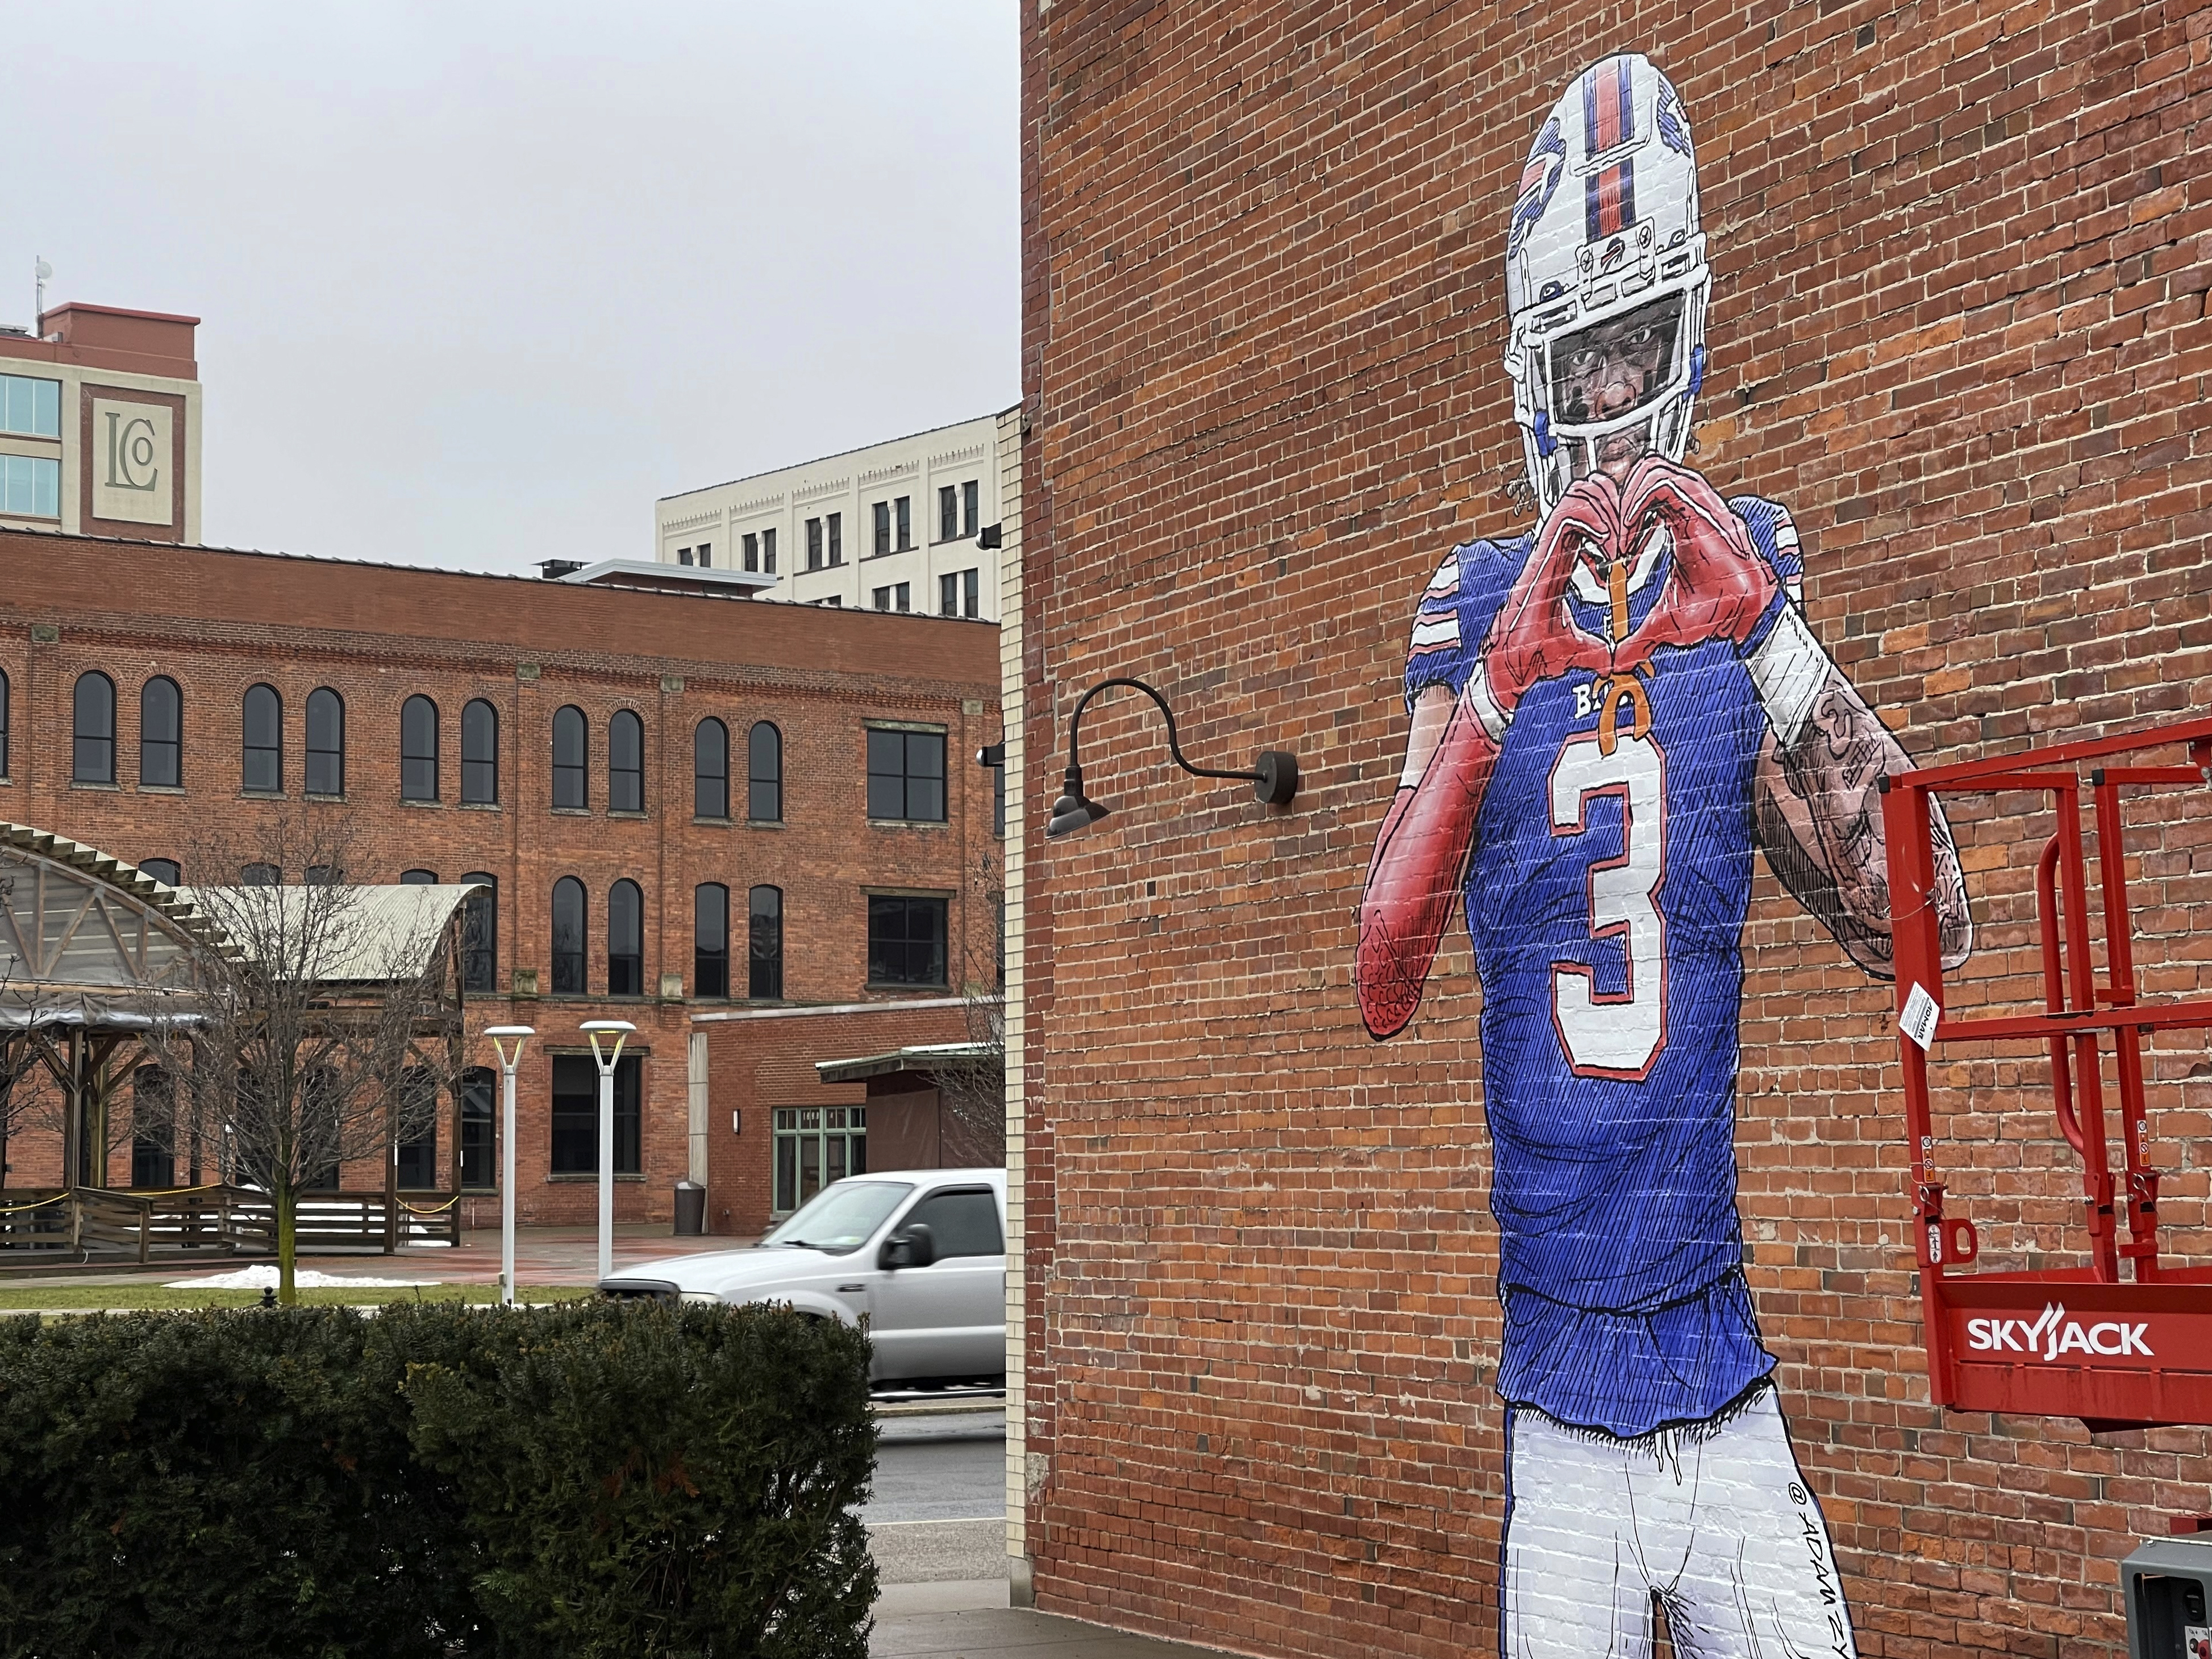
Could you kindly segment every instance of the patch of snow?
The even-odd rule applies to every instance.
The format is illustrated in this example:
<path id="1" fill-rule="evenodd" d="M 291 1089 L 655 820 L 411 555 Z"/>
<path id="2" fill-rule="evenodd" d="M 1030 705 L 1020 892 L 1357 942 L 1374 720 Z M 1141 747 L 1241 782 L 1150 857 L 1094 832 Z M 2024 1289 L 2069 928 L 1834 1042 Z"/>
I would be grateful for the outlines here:
<path id="1" fill-rule="evenodd" d="M 280 1270 L 273 1264 L 259 1264 L 212 1276 L 165 1282 L 164 1288 L 191 1289 L 259 1289 L 277 1287 Z M 300 1288 L 334 1288 L 354 1287 L 394 1288 L 430 1287 L 441 1282 L 363 1276 L 337 1276 L 305 1268 L 295 1271 L 295 1285 Z"/>

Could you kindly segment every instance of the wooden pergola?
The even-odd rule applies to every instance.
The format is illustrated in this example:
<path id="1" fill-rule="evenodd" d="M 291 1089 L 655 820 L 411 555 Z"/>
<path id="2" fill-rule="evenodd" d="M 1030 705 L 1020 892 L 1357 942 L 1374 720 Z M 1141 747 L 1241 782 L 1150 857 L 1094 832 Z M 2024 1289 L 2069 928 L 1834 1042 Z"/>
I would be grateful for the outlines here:
<path id="1" fill-rule="evenodd" d="M 149 1060 L 147 1033 L 157 1025 L 186 1032 L 209 1014 L 209 986 L 240 950 L 209 913 L 224 907 L 160 883 L 130 864 L 48 831 L 0 823 L 0 1262 L 14 1252 L 136 1255 L 142 1261 L 168 1248 L 259 1252 L 274 1247 L 273 1209 L 264 1192 L 238 1183 L 220 1148 L 193 1136 L 185 1182 L 161 1189 L 108 1185 L 118 1094 Z M 301 1248 L 383 1248 L 434 1239 L 458 1243 L 462 1091 L 447 1090 L 442 1190 L 401 1194 L 395 1158 L 385 1157 L 381 1191 L 317 1191 L 300 1212 Z M 362 936 L 422 939 L 428 955 L 409 966 L 435 979 L 435 1007 L 410 1033 L 410 1049 L 444 1048 L 443 1074 L 458 1080 L 464 1031 L 461 961 L 464 903 L 474 887 L 401 885 L 352 889 L 371 923 Z M 26 1188 L 9 1179 L 11 1147 L 22 1139 L 20 1089 L 40 1072 L 55 1085 L 60 1121 L 38 1126 L 59 1164 L 60 1184 Z M 375 996 L 382 971 L 364 955 L 319 965 L 314 983 L 331 1018 L 342 1020 Z M 278 907 L 298 889 L 252 889 Z"/>

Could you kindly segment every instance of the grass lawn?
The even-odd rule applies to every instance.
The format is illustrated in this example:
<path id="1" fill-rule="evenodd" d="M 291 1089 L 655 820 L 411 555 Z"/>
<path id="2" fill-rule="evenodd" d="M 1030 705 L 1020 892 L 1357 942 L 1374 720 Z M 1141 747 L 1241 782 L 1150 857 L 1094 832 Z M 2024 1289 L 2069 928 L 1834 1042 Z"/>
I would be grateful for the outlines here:
<path id="1" fill-rule="evenodd" d="M 0 1281 L 0 1312 L 26 1310 L 180 1310 L 252 1307 L 260 1304 L 261 1291 L 252 1289 L 171 1289 L 151 1279 L 143 1284 L 15 1287 Z M 416 1300 L 491 1304 L 500 1299 L 495 1285 L 439 1285 L 417 1287 L 322 1287 L 301 1289 L 297 1294 L 302 1305 L 361 1305 Z M 591 1286 L 518 1286 L 519 1299 L 538 1303 L 583 1298 L 594 1294 Z"/>

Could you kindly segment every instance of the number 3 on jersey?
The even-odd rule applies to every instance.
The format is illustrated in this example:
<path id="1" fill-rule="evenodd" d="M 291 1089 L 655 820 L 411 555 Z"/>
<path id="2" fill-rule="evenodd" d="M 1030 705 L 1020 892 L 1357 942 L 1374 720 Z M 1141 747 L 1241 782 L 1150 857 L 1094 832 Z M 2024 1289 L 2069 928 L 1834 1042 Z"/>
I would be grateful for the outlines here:
<path id="1" fill-rule="evenodd" d="M 1620 799 L 1620 854 L 1590 864 L 1588 874 L 1589 932 L 1594 941 L 1618 940 L 1626 955 L 1624 989 L 1600 993 L 1591 966 L 1559 961 L 1553 964 L 1553 1010 L 1555 1030 L 1575 1075 L 1628 1080 L 1645 1079 L 1666 1042 L 1666 924 L 1655 899 L 1665 871 L 1665 767 L 1663 752 L 1647 737 L 1624 733 L 1607 756 L 1593 732 L 1571 736 L 1563 747 L 1549 779 L 1549 815 L 1554 837 L 1587 834 L 1590 801 L 1609 794 Z"/>

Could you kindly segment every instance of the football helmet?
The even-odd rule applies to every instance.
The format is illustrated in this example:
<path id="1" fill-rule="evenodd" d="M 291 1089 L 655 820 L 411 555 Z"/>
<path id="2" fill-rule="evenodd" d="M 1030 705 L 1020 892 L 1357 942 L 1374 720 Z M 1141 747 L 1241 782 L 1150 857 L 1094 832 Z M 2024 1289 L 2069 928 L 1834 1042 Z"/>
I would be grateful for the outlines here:
<path id="1" fill-rule="evenodd" d="M 1528 479 L 1546 515 L 1575 479 L 1594 471 L 1607 439 L 1644 428 L 1643 449 L 1680 463 L 1691 437 L 1693 401 L 1705 374 L 1705 322 L 1710 287 L 1689 125 L 1678 90 L 1646 57 L 1618 53 L 1590 65 L 1567 88 L 1538 133 L 1522 174 L 1505 253 L 1510 335 L 1506 355 Z"/>

